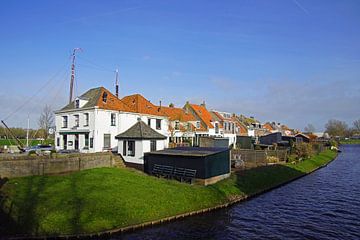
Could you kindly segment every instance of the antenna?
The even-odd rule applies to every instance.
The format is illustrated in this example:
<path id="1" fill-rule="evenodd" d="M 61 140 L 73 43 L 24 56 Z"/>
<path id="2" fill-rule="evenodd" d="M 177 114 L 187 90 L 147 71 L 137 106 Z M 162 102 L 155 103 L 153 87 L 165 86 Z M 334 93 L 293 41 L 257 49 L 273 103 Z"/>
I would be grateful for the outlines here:
<path id="1" fill-rule="evenodd" d="M 119 98 L 119 88 L 118 75 L 118 71 L 119 73 L 118 69 L 115 70 L 116 76 L 116 80 L 115 84 L 116 92 L 116 97 Z"/>
<path id="2" fill-rule="evenodd" d="M 71 103 L 73 99 L 74 88 L 75 74 L 75 59 L 76 55 L 75 55 L 77 51 L 82 51 L 82 49 L 80 48 L 75 48 L 73 49 L 72 58 L 71 73 L 70 88 L 69 103 Z"/>

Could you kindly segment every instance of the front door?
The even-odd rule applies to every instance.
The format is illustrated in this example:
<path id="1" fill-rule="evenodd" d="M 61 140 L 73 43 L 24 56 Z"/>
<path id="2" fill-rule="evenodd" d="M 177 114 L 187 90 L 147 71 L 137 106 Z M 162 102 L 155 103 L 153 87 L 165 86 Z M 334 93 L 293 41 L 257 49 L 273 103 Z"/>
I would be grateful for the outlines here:
<path id="1" fill-rule="evenodd" d="M 79 148 L 79 135 L 77 134 L 75 134 L 75 147 L 74 145 L 75 150 L 78 150 Z"/>
<path id="2" fill-rule="evenodd" d="M 67 148 L 67 135 L 63 135 L 63 149 L 66 150 Z"/>

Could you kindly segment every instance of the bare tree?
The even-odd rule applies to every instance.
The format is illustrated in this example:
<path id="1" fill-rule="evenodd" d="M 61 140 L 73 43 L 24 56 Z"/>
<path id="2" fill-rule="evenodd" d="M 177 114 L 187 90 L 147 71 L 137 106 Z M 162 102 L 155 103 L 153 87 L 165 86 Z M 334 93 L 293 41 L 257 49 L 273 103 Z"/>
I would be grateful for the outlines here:
<path id="1" fill-rule="evenodd" d="M 45 106 L 41 114 L 38 121 L 39 127 L 43 132 L 44 137 L 45 141 L 48 137 L 49 135 L 49 130 L 54 124 L 54 117 L 53 112 L 50 106 L 46 105 Z"/>
<path id="2" fill-rule="evenodd" d="M 356 133 L 360 133 L 360 119 L 357 119 L 359 120 L 355 120 L 353 123 L 353 126 Z"/>
<path id="3" fill-rule="evenodd" d="M 312 133 L 316 131 L 315 127 L 314 126 L 314 125 L 309 123 L 304 129 L 305 132 Z"/>
<path id="4" fill-rule="evenodd" d="M 345 136 L 349 133 L 348 128 L 349 130 L 347 123 L 339 120 L 332 119 L 328 121 L 325 126 L 326 132 L 331 136 L 336 136 L 343 137 Z"/>

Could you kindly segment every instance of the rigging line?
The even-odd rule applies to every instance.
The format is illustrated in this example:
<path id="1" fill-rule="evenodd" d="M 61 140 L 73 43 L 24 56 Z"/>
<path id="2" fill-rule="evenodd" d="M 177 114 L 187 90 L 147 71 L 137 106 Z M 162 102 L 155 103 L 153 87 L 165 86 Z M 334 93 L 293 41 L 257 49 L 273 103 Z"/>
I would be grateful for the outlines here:
<path id="1" fill-rule="evenodd" d="M 53 98 L 51 103 L 50 104 L 50 105 L 52 108 L 57 99 L 60 93 L 63 89 L 64 88 L 65 90 L 65 86 L 67 85 L 65 85 L 69 77 L 69 73 L 67 73 L 65 77 L 64 75 L 64 79 L 61 81 L 59 81 L 60 83 L 59 87 L 56 89 L 58 89 L 55 94 Z"/>
<path id="2" fill-rule="evenodd" d="M 67 67 L 67 64 L 63 64 L 65 65 L 51 77 L 45 84 L 41 86 L 39 90 L 37 91 L 25 101 L 17 108 L 12 112 L 9 113 L 3 120 L 5 121 L 14 114 L 18 112 L 20 110 L 29 102 L 45 88 L 49 83 L 53 81 L 55 77 Z"/>
<path id="3" fill-rule="evenodd" d="M 50 88 L 48 92 L 48 94 L 46 94 L 41 98 L 40 103 L 42 103 L 46 102 L 46 98 L 50 96 L 48 95 L 50 95 L 55 91 L 50 91 L 56 89 L 57 85 L 57 83 L 60 81 L 54 81 L 55 83 L 54 85 L 52 84 L 51 83 L 48 87 Z M 61 71 L 63 72 L 59 79 L 62 79 L 67 75 L 68 71 L 64 70 L 65 71 Z M 54 79 L 54 80 L 58 80 L 56 79 L 58 78 Z M 51 99 L 50 97 L 49 99 Z"/>
<path id="4" fill-rule="evenodd" d="M 108 71 L 114 72 L 114 70 L 109 69 L 111 68 L 104 67 L 98 64 L 93 61 L 88 59 L 81 56 L 79 56 L 79 59 L 85 60 L 84 61 L 89 63 L 97 67 L 105 70 Z"/>
<path id="5" fill-rule="evenodd" d="M 105 69 L 104 69 L 88 65 L 80 64 L 78 64 L 79 67 L 83 67 L 96 70 L 108 72 L 115 72 L 113 70 L 109 71 L 111 70 Z"/>

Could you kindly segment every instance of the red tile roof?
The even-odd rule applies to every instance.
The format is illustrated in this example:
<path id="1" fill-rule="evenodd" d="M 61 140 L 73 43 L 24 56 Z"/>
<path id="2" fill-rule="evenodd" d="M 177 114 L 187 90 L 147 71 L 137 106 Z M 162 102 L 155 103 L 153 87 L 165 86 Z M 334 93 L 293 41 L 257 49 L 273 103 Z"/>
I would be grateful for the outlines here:
<path id="1" fill-rule="evenodd" d="M 212 123 L 212 117 L 210 113 L 204 106 L 193 104 L 189 104 L 189 105 L 195 112 L 201 120 L 205 123 L 208 128 L 214 128 L 213 124 Z"/>
<path id="2" fill-rule="evenodd" d="M 181 108 L 169 107 L 164 107 L 162 106 L 159 111 L 168 117 L 170 121 L 174 121 L 177 120 L 181 122 L 194 121 L 196 121 L 196 119 L 190 112 L 186 112 L 185 110 Z"/>
<path id="3" fill-rule="evenodd" d="M 156 106 L 149 101 L 141 95 L 139 94 L 133 94 L 135 95 L 126 96 L 121 100 L 134 112 L 151 115 L 160 116 L 166 116 L 160 111 L 159 107 Z"/>
<path id="4" fill-rule="evenodd" d="M 96 106 L 97 106 L 102 109 L 116 110 L 119 111 L 131 112 L 131 109 L 121 100 L 114 95 L 108 90 L 103 87 L 100 87 L 100 94 L 97 100 Z M 105 103 L 103 100 L 103 96 L 105 92 L 107 94 L 106 101 Z"/>
<path id="5" fill-rule="evenodd" d="M 271 131 L 275 130 L 270 123 L 265 123 L 263 126 L 263 128 L 267 129 L 267 130 Z"/>

